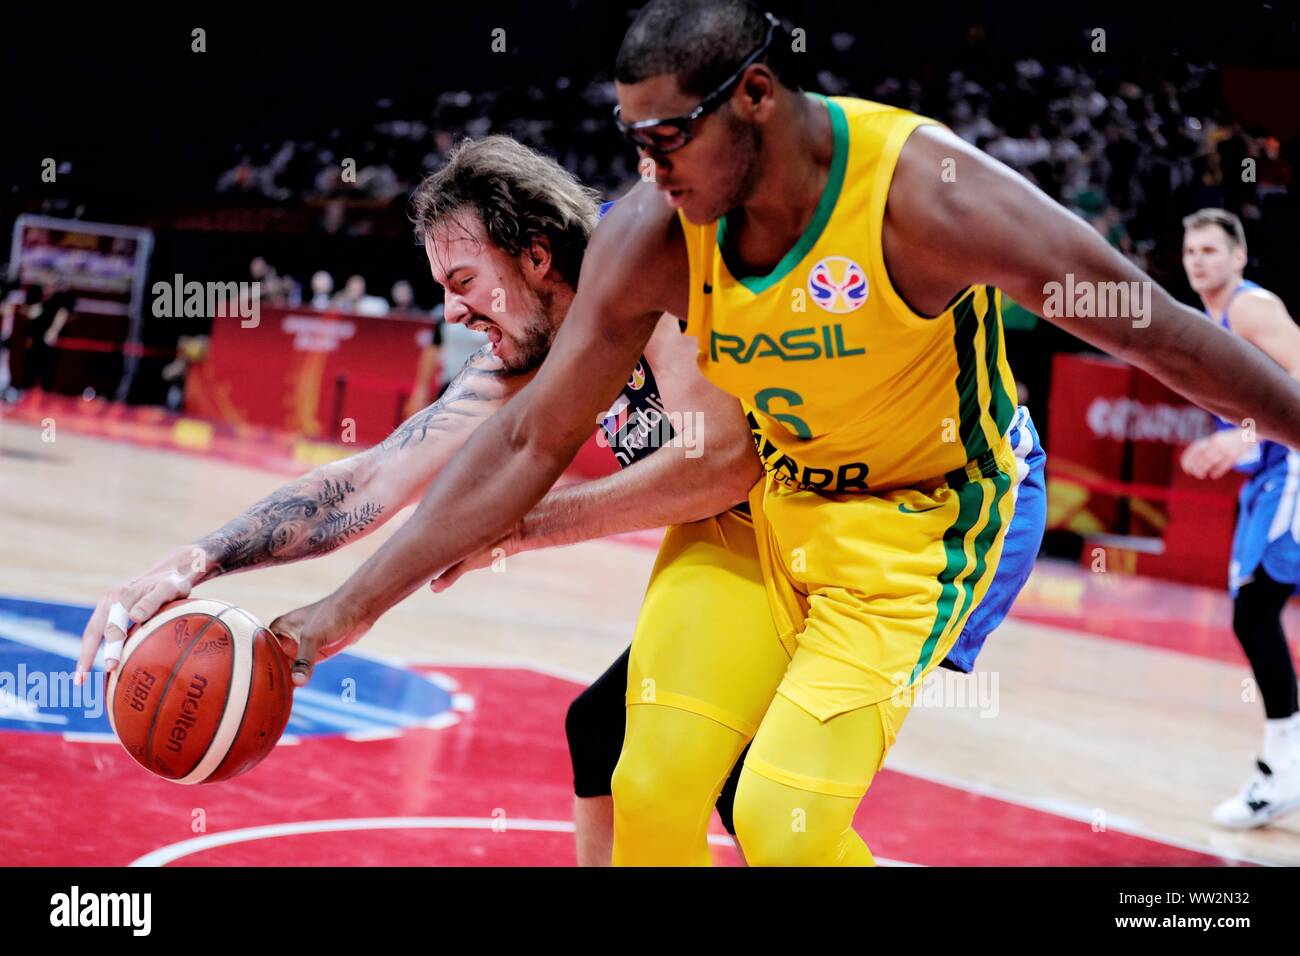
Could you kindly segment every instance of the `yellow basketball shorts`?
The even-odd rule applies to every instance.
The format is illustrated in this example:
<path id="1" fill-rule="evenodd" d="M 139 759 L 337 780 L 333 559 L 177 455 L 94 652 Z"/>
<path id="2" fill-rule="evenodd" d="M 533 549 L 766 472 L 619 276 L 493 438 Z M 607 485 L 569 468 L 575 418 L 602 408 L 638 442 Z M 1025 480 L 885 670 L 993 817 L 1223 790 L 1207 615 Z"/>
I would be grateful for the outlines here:
<path id="1" fill-rule="evenodd" d="M 628 669 L 627 706 L 658 704 L 697 713 L 735 730 L 747 739 L 753 736 L 791 660 L 774 629 L 761 568 L 753 522 L 749 515 L 733 510 L 705 520 L 668 528 L 651 576 L 633 640 Z"/>
<path id="2" fill-rule="evenodd" d="M 792 658 L 777 692 L 823 723 L 841 714 L 879 703 L 887 751 L 896 738 L 916 684 L 943 660 L 993 579 L 1014 507 L 1013 477 L 1016 467 L 1012 444 L 1004 437 L 997 446 L 959 472 L 919 487 L 874 493 L 831 496 L 792 490 L 768 476 L 751 492 L 751 508 L 770 609 L 778 637 Z"/>

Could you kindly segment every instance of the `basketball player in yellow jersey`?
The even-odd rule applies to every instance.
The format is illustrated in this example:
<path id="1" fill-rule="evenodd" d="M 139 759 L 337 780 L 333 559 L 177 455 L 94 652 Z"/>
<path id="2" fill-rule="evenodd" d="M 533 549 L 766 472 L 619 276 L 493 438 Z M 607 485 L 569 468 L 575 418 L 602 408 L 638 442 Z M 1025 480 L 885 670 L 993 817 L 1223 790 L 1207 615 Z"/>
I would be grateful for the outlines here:
<path id="1" fill-rule="evenodd" d="M 1300 386 L 1266 358 L 1175 301 L 1079 220 L 1013 173 L 926 118 L 854 99 L 811 97 L 785 83 L 778 53 L 789 46 L 772 19 L 742 0 L 651 0 L 628 30 L 615 66 L 620 128 L 654 166 L 656 181 L 634 187 L 595 230 L 569 316 L 535 379 L 475 436 L 432 485 L 410 521 L 333 594 L 280 620 L 307 660 L 358 640 L 383 612 L 449 565 L 499 538 L 549 488 L 614 398 L 662 312 L 688 317 L 705 375 L 744 402 L 768 477 L 752 500 L 768 599 L 789 664 L 757 730 L 736 796 L 733 822 L 751 864 L 867 864 L 871 853 L 849 825 L 906 712 L 907 691 L 941 659 L 998 567 L 1008 512 L 1013 461 L 1006 436 L 1010 382 L 1002 345 L 999 290 L 1094 345 L 1131 362 L 1226 420 L 1254 419 L 1258 433 L 1293 446 L 1300 442 Z M 707 802 L 710 787 L 682 785 L 682 766 L 654 767 L 673 760 L 673 740 L 712 736 L 717 753 L 692 745 L 689 772 L 705 783 L 724 780 L 733 740 L 650 699 L 641 704 L 630 678 L 627 734 L 614 785 L 616 863 L 692 860 L 696 848 L 676 845 L 644 798 L 635 814 L 620 810 L 625 780 L 644 793 L 661 776 L 660 803 Z M 1123 282 L 1136 309 L 1102 317 L 1061 300 L 1061 289 L 1103 291 Z"/>

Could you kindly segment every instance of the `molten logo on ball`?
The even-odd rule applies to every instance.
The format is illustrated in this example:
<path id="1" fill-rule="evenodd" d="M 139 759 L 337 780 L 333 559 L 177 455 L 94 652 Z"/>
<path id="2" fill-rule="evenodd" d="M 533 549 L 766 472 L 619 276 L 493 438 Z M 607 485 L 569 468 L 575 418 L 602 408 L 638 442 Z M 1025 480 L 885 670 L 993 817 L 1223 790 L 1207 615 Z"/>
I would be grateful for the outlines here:
<path id="1" fill-rule="evenodd" d="M 197 722 L 199 703 L 208 684 L 208 680 L 202 675 L 195 675 L 191 681 L 190 686 L 181 704 L 181 713 L 176 720 L 170 732 L 170 738 L 166 743 L 166 748 L 179 754 L 188 730 L 193 728 Z"/>

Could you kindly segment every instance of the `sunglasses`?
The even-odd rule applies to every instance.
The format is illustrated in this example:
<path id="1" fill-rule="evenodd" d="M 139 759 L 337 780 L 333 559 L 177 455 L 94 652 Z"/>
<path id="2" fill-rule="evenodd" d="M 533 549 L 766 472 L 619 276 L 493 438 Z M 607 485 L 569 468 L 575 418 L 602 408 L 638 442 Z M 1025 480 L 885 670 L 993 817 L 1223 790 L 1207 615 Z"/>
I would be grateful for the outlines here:
<path id="1" fill-rule="evenodd" d="M 671 153 L 685 146 L 693 137 L 693 125 L 695 121 L 718 108 L 730 98 L 747 68 L 759 60 L 770 49 L 779 21 L 770 13 L 765 13 L 769 25 L 765 39 L 759 47 L 746 57 L 734 73 L 711 92 L 689 113 L 678 117 L 646 119 L 629 124 L 621 119 L 621 107 L 615 105 L 614 118 L 618 130 L 635 148 L 644 149 L 659 154 Z"/>

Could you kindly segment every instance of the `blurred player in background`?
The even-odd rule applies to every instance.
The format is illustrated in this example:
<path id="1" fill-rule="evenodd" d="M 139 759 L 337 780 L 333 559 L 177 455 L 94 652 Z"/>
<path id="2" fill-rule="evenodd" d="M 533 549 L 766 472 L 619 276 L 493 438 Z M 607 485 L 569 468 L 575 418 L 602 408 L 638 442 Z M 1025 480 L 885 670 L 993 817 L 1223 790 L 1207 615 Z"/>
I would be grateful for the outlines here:
<path id="1" fill-rule="evenodd" d="M 1230 565 L 1229 586 L 1234 599 L 1233 629 L 1251 665 L 1266 715 L 1264 738 L 1254 774 L 1239 793 L 1215 807 L 1212 818 L 1227 828 L 1259 827 L 1300 806 L 1300 707 L 1297 703 L 1297 679 L 1281 618 L 1284 606 L 1300 584 L 1300 452 L 1269 440 L 1257 441 L 1253 431 L 1218 419 L 1220 430 L 1187 446 L 1181 458 L 1182 468 L 1197 478 L 1217 478 L 1236 468 L 1250 475 L 1242 490 Z M 1248 256 L 1243 226 L 1238 216 L 1220 209 L 1202 209 L 1184 219 L 1183 263 L 1189 281 L 1212 321 L 1252 344 L 1294 377 L 1300 378 L 1300 330 L 1277 295 L 1242 277 Z"/>
<path id="2" fill-rule="evenodd" d="M 58 354 L 58 340 L 72 315 L 76 298 L 67 279 L 61 278 L 47 287 L 32 286 L 28 291 L 26 346 L 24 353 L 25 382 L 21 387 L 51 391 Z"/>

